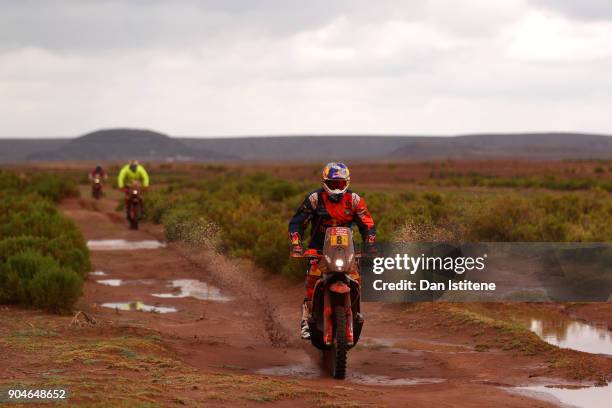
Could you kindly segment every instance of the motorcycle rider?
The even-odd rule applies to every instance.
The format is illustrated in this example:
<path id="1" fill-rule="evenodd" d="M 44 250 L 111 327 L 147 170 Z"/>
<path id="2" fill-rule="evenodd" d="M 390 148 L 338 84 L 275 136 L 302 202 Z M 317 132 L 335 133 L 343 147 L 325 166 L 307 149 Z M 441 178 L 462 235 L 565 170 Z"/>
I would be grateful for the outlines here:
<path id="1" fill-rule="evenodd" d="M 351 227 L 355 222 L 363 239 L 365 252 L 369 255 L 375 253 L 375 242 L 376 232 L 375 225 L 364 200 L 357 194 L 348 189 L 350 181 L 350 175 L 348 167 L 344 163 L 332 162 L 326 165 L 322 172 L 323 187 L 308 194 L 289 223 L 290 256 L 298 258 L 303 256 L 302 240 L 306 229 L 311 224 L 311 234 L 308 247 L 313 250 L 322 251 L 326 228 L 334 226 Z M 306 272 L 306 292 L 302 308 L 302 313 L 300 333 L 302 339 L 310 339 L 310 334 L 307 322 L 311 312 L 312 298 L 315 284 L 322 274 L 318 266 L 318 258 L 311 259 Z M 353 279 L 359 280 L 359 275 L 357 270 L 350 272 Z"/>
<path id="2" fill-rule="evenodd" d="M 149 188 L 149 176 L 146 170 L 143 166 L 139 164 L 138 160 L 132 160 L 127 164 L 120 170 L 118 177 L 118 188 L 122 190 L 126 193 L 126 209 L 128 204 L 130 187 L 137 180 L 140 184 L 143 188 Z"/>
<path id="3" fill-rule="evenodd" d="M 106 172 L 103 168 L 101 164 L 97 163 L 93 171 L 88 175 L 90 180 L 92 180 L 98 177 L 105 180 L 108 177 Z"/>

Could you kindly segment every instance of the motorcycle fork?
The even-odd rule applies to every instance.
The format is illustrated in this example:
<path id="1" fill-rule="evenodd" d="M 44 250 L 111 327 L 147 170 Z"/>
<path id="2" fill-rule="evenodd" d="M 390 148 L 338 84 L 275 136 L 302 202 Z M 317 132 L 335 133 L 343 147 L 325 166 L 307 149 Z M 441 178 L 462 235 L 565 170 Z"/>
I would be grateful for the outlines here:
<path id="1" fill-rule="evenodd" d="M 130 201 L 130 210 L 129 212 L 131 217 L 135 220 L 139 218 L 140 204 L 139 200 L 132 198 Z"/>
<path id="2" fill-rule="evenodd" d="M 331 316 L 332 318 L 331 296 L 329 290 L 325 290 L 324 295 L 323 321 L 323 336 L 324 344 L 328 346 L 332 345 L 332 336 L 333 332 L 332 321 Z"/>
<path id="3" fill-rule="evenodd" d="M 324 294 L 323 323 L 323 336 L 324 344 L 328 346 L 332 345 L 333 339 L 332 307 L 331 294 L 327 289 Z M 344 328 L 337 327 L 336 330 L 346 330 L 347 345 L 351 346 L 354 344 L 353 325 L 353 317 L 351 303 L 351 298 L 350 293 L 344 296 L 344 308 L 346 315 L 346 327 Z"/>
<path id="4" fill-rule="evenodd" d="M 353 325 L 353 318 L 350 292 L 344 296 L 345 307 L 346 319 L 346 333 L 347 345 L 351 346 L 354 344 Z"/>

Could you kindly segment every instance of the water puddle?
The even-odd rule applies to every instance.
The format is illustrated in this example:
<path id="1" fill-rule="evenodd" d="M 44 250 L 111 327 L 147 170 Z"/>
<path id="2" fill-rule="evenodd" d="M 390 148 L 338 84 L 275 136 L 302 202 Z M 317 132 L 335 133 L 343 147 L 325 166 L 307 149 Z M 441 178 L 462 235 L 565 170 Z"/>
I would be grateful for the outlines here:
<path id="1" fill-rule="evenodd" d="M 277 366 L 264 368 L 256 371 L 258 374 L 276 376 L 284 376 L 304 378 L 319 378 L 321 375 L 320 371 L 316 368 L 298 364 L 293 365 L 285 366 Z"/>
<path id="2" fill-rule="evenodd" d="M 381 375 L 370 375 L 359 373 L 355 373 L 349 376 L 348 381 L 365 385 L 388 386 L 409 386 L 441 383 L 446 381 L 445 379 L 435 378 L 393 378 Z"/>
<path id="3" fill-rule="evenodd" d="M 349 370 L 348 382 L 356 383 L 365 385 L 388 386 L 409 386 L 440 383 L 446 381 L 445 379 L 435 378 L 396 378 L 380 375 L 371 375 L 357 372 L 351 373 Z M 323 376 L 323 372 L 320 368 L 301 364 L 293 364 L 295 365 L 277 366 L 269 367 L 257 370 L 257 374 L 276 376 L 281 376 L 303 378 L 310 379 L 315 378 L 319 378 Z"/>
<path id="4" fill-rule="evenodd" d="M 95 276 L 105 276 L 108 274 L 103 271 L 97 270 L 99 271 L 94 271 L 89 273 L 90 275 Z"/>
<path id="5" fill-rule="evenodd" d="M 220 289 L 201 281 L 192 279 L 182 279 L 178 280 L 174 280 L 167 286 L 178 290 L 177 292 L 152 294 L 152 296 L 163 298 L 178 298 L 193 297 L 200 300 L 204 300 L 219 301 L 223 302 L 232 300 L 230 299 L 232 298 L 222 295 Z"/>
<path id="6" fill-rule="evenodd" d="M 108 303 L 104 303 L 100 305 L 103 307 L 120 310 L 129 311 L 139 311 L 159 313 L 170 313 L 178 311 L 173 307 L 167 307 L 147 305 L 142 302 L 137 301 L 135 302 L 128 302 Z"/>
<path id="7" fill-rule="evenodd" d="M 155 283 L 155 280 L 144 279 L 134 280 L 111 279 L 104 279 L 100 280 L 96 280 L 96 282 L 103 285 L 116 287 L 126 285 L 151 285 Z"/>
<path id="8" fill-rule="evenodd" d="M 606 328 L 593 325 L 565 318 L 548 318 L 539 316 L 528 319 L 524 322 L 527 327 L 545 341 L 561 348 L 566 348 L 596 354 L 605 354 L 612 355 L 612 332 Z"/>
<path id="9" fill-rule="evenodd" d="M 87 241 L 87 245 L 90 250 L 99 251 L 129 250 L 150 249 L 166 248 L 166 244 L 162 242 L 154 240 L 132 241 L 128 241 L 121 239 L 110 239 L 108 240 L 91 240 Z"/>
<path id="10" fill-rule="evenodd" d="M 103 285 L 112 286 L 116 287 L 122 285 L 122 282 L 124 282 L 120 279 L 108 279 L 104 280 L 97 280 L 96 282 Z"/>
<path id="11" fill-rule="evenodd" d="M 519 387 L 511 390 L 536 398 L 575 407 L 586 408 L 606 408 L 610 407 L 610 401 L 612 401 L 612 387 L 608 386 L 600 387 L 578 387 L 556 386 L 530 386 L 528 387 Z"/>

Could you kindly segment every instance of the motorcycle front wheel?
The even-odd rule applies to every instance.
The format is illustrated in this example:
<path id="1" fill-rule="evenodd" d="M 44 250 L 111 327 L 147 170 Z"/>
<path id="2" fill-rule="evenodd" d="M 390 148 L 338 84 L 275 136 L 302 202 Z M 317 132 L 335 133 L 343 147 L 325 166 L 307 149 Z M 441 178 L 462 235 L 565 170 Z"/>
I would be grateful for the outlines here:
<path id="1" fill-rule="evenodd" d="M 347 325 L 346 320 L 346 312 L 344 307 L 340 306 L 336 306 L 334 309 L 335 336 L 335 340 L 331 349 L 331 373 L 334 378 L 339 379 L 344 379 L 346 375 L 347 359 L 347 352 L 348 348 L 347 343 L 346 329 Z"/>
<path id="2" fill-rule="evenodd" d="M 140 206 L 136 203 L 130 203 L 129 202 L 127 211 L 128 215 L 129 226 L 131 230 L 138 230 L 139 226 L 140 212 Z"/>

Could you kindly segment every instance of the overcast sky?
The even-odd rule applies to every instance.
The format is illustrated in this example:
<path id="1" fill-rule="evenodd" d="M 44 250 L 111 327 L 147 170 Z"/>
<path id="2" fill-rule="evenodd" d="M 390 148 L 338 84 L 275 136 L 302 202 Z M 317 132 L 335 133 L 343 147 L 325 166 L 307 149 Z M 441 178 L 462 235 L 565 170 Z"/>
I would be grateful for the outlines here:
<path id="1" fill-rule="evenodd" d="M 167 1 L 155 0 L 109 1 L 0 0 L 0 137 L 74 136 L 105 127 L 135 127 L 152 129 L 178 136 L 207 136 L 281 134 L 455 134 L 496 131 L 585 131 L 612 134 L 612 0 L 426 0 L 422 1 L 254 0 Z"/>

